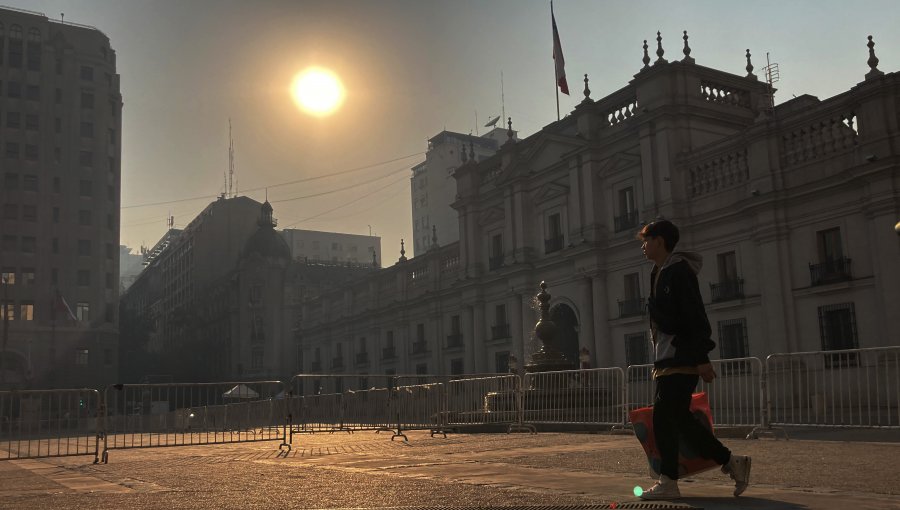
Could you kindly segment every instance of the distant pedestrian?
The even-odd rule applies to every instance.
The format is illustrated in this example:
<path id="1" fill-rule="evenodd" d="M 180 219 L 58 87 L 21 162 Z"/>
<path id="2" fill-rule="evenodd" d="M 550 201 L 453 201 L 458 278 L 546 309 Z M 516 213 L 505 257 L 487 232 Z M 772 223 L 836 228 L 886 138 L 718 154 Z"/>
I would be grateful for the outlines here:
<path id="1" fill-rule="evenodd" d="M 590 352 L 587 348 L 583 346 L 579 352 L 579 361 L 580 365 L 579 368 L 583 370 L 587 370 L 591 368 L 590 357 Z"/>
<path id="2" fill-rule="evenodd" d="M 713 459 L 735 482 L 734 496 L 739 496 L 748 486 L 752 459 L 748 456 L 733 455 L 690 411 L 691 398 L 700 378 L 709 383 L 717 377 L 707 354 L 716 346 L 711 339 L 711 329 L 704 307 L 697 277 L 703 258 L 696 252 L 673 252 L 680 236 L 678 228 L 669 220 L 658 220 L 645 225 L 638 234 L 644 256 L 654 263 L 650 279 L 649 316 L 655 356 L 653 373 L 656 384 L 653 418 L 654 436 L 661 458 L 660 476 L 658 482 L 639 497 L 646 500 L 668 500 L 681 498 L 678 486 L 679 470 L 679 434 L 703 457 Z"/>

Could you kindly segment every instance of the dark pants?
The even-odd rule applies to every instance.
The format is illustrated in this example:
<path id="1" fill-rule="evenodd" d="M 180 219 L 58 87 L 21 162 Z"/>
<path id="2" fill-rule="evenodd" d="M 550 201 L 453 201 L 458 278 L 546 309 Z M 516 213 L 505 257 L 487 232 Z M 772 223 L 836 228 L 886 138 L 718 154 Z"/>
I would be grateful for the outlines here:
<path id="1" fill-rule="evenodd" d="M 654 433 L 657 446 L 661 456 L 661 473 L 674 480 L 678 480 L 679 470 L 678 460 L 679 452 L 679 434 L 700 456 L 714 460 L 723 465 L 729 461 L 731 453 L 707 428 L 696 419 L 690 411 L 691 398 L 699 379 L 698 375 L 678 374 L 656 378 L 656 391 L 653 418 Z"/>

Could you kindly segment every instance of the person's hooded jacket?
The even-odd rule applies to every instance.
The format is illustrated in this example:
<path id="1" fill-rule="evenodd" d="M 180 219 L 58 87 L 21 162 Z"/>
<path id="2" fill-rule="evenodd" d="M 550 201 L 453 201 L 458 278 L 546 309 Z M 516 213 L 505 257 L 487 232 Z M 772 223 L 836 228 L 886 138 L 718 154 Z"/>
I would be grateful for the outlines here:
<path id="1" fill-rule="evenodd" d="M 694 252 L 673 252 L 660 269 L 654 265 L 651 275 L 651 292 L 648 302 L 648 306 L 655 350 L 654 368 L 658 369 L 678 367 L 695 367 L 709 362 L 708 354 L 716 345 L 711 339 L 711 328 L 705 311 L 697 277 L 702 265 L 702 256 Z"/>

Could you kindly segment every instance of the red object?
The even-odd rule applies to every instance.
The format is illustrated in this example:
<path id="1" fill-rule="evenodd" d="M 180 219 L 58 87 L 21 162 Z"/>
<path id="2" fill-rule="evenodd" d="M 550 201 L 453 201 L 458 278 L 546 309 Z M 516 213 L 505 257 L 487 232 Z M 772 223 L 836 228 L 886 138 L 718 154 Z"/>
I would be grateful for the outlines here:
<path id="1" fill-rule="evenodd" d="M 552 3 L 551 4 L 551 14 L 553 37 L 553 57 L 555 64 L 555 71 L 557 84 L 561 92 L 569 96 L 569 92 L 564 67 L 565 63 L 561 47 L 561 44 L 553 12 Z"/>
<path id="2" fill-rule="evenodd" d="M 656 445 L 653 429 L 653 406 L 633 410 L 629 414 L 633 429 L 647 456 L 651 473 L 654 478 L 658 478 L 661 461 L 661 457 Z M 714 460 L 701 457 L 680 437 L 679 444 L 679 476 L 681 477 L 705 471 L 719 466 Z M 713 421 L 706 392 L 693 393 L 690 409 L 695 418 L 711 431 L 713 431 Z"/>

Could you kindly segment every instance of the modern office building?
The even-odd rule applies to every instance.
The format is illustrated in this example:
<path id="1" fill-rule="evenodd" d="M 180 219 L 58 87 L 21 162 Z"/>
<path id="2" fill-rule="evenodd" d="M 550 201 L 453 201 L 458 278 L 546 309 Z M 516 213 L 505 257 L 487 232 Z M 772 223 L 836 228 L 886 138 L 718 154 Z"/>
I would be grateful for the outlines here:
<path id="1" fill-rule="evenodd" d="M 495 153 L 499 147 L 507 138 L 507 129 L 495 128 L 481 136 L 476 136 L 448 131 L 443 131 L 428 140 L 426 159 L 412 168 L 411 185 L 412 218 L 413 230 L 412 250 L 414 257 L 423 254 L 435 244 L 445 245 L 459 240 L 457 214 L 451 205 L 456 199 L 456 184 L 452 175 L 456 168 L 469 159 L 481 160 Z"/>
<path id="2" fill-rule="evenodd" d="M 0 7 L 0 175 L 0 202 L 2 206 L 0 250 L 2 333 L 2 352 L 0 356 L 0 387 L 101 386 L 117 378 L 120 172 L 122 99 L 116 67 L 116 55 L 107 36 L 96 28 L 52 20 L 43 14 Z"/>
<path id="3" fill-rule="evenodd" d="M 558 344 L 573 363 L 584 354 L 592 367 L 635 365 L 650 362 L 646 305 L 651 264 L 641 256 L 640 242 L 634 238 L 642 224 L 664 216 L 681 227 L 680 250 L 698 251 L 706 262 L 698 278 L 717 347 L 711 358 L 765 357 L 778 352 L 824 351 L 825 361 L 837 359 L 828 351 L 900 345 L 900 244 L 893 228 L 900 216 L 900 73 L 883 73 L 870 56 L 868 73 L 852 70 L 859 82 L 846 91 L 826 100 L 804 95 L 773 105 L 771 86 L 754 75 L 749 61 L 745 75 L 702 66 L 686 53 L 679 61 L 654 60 L 645 54 L 644 65 L 624 87 L 597 101 L 588 95 L 568 116 L 517 142 L 511 137 L 495 155 L 479 161 L 470 159 L 452 172 L 459 198 L 452 204 L 457 213 L 460 239 L 323 294 L 305 303 L 300 333 L 306 373 L 432 373 L 433 375 L 506 371 L 514 354 L 520 367 L 540 345 L 531 335 L 536 320 L 533 298 L 545 280 L 551 295 L 550 318 L 557 324 Z M 855 363 L 856 357 L 844 355 L 842 365 Z M 864 52 L 858 66 L 867 69 Z"/>
<path id="4" fill-rule="evenodd" d="M 298 229 L 285 229 L 280 231 L 288 245 L 293 259 L 312 262 L 343 263 L 353 265 L 373 265 L 373 260 L 380 266 L 381 260 L 381 237 L 331 232 L 306 230 Z"/>

